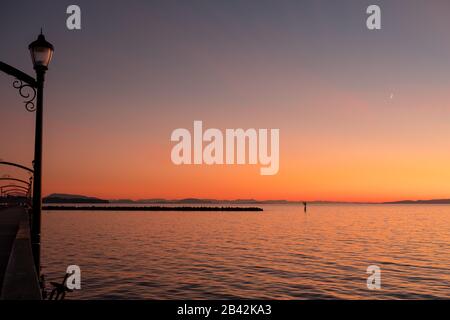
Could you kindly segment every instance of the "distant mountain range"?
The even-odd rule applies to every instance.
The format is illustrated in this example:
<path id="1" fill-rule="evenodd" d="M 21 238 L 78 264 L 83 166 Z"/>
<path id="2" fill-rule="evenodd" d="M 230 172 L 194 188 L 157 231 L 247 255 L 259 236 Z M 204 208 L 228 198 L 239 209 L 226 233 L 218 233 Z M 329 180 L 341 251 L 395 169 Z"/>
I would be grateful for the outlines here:
<path id="1" fill-rule="evenodd" d="M 431 199 L 429 200 L 406 200 L 390 202 L 384 202 L 384 204 L 450 204 L 450 199 Z"/>
<path id="2" fill-rule="evenodd" d="M 159 198 L 133 200 L 129 199 L 110 199 L 112 200 L 102 199 L 81 195 L 66 194 L 54 193 L 56 194 L 51 194 L 43 199 L 43 203 L 112 203 L 116 204 L 119 203 L 142 204 L 280 204 L 295 203 L 284 200 L 274 200 L 260 201 L 252 199 L 221 200 L 215 199 L 188 198 L 182 199 L 174 199 L 174 200 Z"/>
<path id="3" fill-rule="evenodd" d="M 81 195 L 66 194 L 62 194 L 54 193 L 55 194 L 51 194 L 48 196 L 43 198 L 43 203 L 109 203 L 109 200 L 105 200 L 93 197 L 89 197 Z"/>
<path id="4" fill-rule="evenodd" d="M 274 200 L 237 199 L 233 200 L 208 199 L 196 198 L 175 199 L 173 200 L 169 199 L 157 198 L 135 200 L 127 199 L 114 199 L 110 200 L 80 195 L 55 193 L 48 196 L 43 199 L 43 203 L 110 203 L 151 204 L 253 204 L 302 204 L 302 201 Z M 407 200 L 388 202 L 383 202 L 380 204 L 450 204 L 450 199 L 432 199 L 430 200 Z M 310 204 L 375 204 L 368 202 L 347 202 L 325 201 L 309 201 Z"/>

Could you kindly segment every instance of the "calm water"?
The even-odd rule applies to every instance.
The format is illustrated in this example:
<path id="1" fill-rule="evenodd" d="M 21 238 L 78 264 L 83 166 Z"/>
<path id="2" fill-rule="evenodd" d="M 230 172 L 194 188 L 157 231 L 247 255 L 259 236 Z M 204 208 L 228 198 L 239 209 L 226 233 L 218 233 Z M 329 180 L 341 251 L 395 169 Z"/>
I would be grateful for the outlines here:
<path id="1" fill-rule="evenodd" d="M 68 295 L 73 299 L 210 299 L 244 298 L 267 299 L 328 299 L 393 298 L 408 299 L 431 298 L 450 298 L 450 205 L 324 205 L 310 206 L 306 215 L 302 207 L 291 205 L 264 206 L 265 211 L 261 213 L 175 212 L 45 212 L 43 219 L 43 269 L 48 281 L 62 279 L 67 265 L 78 264 L 82 271 L 82 290 Z M 369 291 L 366 285 L 368 265 L 378 265 L 382 271 L 382 287 L 380 291 Z"/>

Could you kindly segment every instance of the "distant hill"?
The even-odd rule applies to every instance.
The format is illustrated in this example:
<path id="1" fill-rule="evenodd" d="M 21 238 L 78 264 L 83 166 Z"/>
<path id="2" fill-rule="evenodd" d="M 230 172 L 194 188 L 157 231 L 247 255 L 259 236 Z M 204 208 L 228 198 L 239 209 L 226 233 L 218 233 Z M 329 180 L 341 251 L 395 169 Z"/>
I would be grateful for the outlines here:
<path id="1" fill-rule="evenodd" d="M 213 199 L 195 198 L 173 199 L 155 198 L 134 200 L 128 199 L 119 199 L 107 200 L 88 196 L 71 194 L 53 193 L 43 199 L 43 203 L 112 203 L 145 204 L 215 204 L 230 205 L 234 204 L 245 205 L 284 204 L 303 204 L 303 201 L 290 201 L 281 199 L 269 200 L 241 199 L 227 200 Z M 450 204 L 450 199 L 433 199 L 429 200 L 406 200 L 386 202 L 377 203 L 363 202 L 349 202 L 327 201 L 309 201 L 308 204 L 392 204 Z"/>
<path id="2" fill-rule="evenodd" d="M 114 199 L 108 200 L 82 195 L 69 194 L 53 193 L 43 199 L 43 203 L 119 203 L 152 204 L 278 204 L 301 203 L 296 201 L 278 200 L 266 200 L 244 199 L 227 200 L 194 198 L 174 199 L 155 198 L 134 200 L 128 199 Z"/>
<path id="3" fill-rule="evenodd" d="M 450 199 L 431 199 L 429 200 L 406 200 L 390 202 L 384 202 L 384 204 L 450 204 Z"/>
<path id="4" fill-rule="evenodd" d="M 43 198 L 43 203 L 109 203 L 109 201 L 107 200 L 91 197 L 81 195 L 65 194 L 53 193 L 55 194 L 51 194 L 48 196 Z"/>

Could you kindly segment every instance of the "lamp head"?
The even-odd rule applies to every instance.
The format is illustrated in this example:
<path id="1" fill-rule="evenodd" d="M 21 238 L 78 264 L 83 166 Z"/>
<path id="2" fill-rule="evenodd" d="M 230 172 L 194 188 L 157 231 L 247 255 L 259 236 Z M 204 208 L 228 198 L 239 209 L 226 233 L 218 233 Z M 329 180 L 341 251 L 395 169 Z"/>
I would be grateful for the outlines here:
<path id="1" fill-rule="evenodd" d="M 28 48 L 29 48 L 34 68 L 37 69 L 42 69 L 47 70 L 48 66 L 49 65 L 53 55 L 54 49 L 53 45 L 51 43 L 47 42 L 41 30 L 41 32 L 37 39 L 30 44 Z"/>

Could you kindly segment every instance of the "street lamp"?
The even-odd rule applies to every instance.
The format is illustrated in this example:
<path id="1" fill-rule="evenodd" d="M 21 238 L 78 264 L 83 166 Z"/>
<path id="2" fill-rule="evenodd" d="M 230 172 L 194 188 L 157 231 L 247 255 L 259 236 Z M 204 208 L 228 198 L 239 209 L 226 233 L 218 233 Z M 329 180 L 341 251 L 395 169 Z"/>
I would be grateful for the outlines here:
<path id="1" fill-rule="evenodd" d="M 34 176 L 33 181 L 33 193 L 31 223 L 31 239 L 35 263 L 38 274 L 40 274 L 40 238 L 41 228 L 42 170 L 42 138 L 43 116 L 43 91 L 45 74 L 51 61 L 53 55 L 54 49 L 53 45 L 47 42 L 41 30 L 41 32 L 36 41 L 32 42 L 29 47 L 34 69 L 36 73 L 36 78 L 33 77 L 10 65 L 0 61 L 0 70 L 14 77 L 13 87 L 18 89 L 19 93 L 25 100 L 24 102 L 26 110 L 32 112 L 36 111 L 35 126 L 35 147 L 34 154 L 33 169 L 19 166 L 32 172 Z M 10 178 L 0 178 L 0 180 L 8 180 L 28 183 L 20 179 Z M 18 166 L 17 164 L 1 162 L 1 164 L 13 165 Z"/>
<path id="2" fill-rule="evenodd" d="M 39 275 L 40 273 L 40 240 L 41 226 L 42 172 L 42 144 L 43 112 L 43 90 L 45 77 L 45 73 L 52 58 L 54 50 L 53 45 L 47 42 L 41 30 L 41 32 L 37 39 L 29 45 L 29 48 L 36 76 L 36 114 L 35 137 L 35 148 L 33 165 L 34 167 L 33 194 L 32 207 L 33 213 L 31 222 L 32 226 L 31 230 L 32 232 L 31 239 L 36 267 Z"/>

